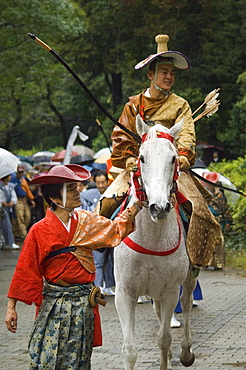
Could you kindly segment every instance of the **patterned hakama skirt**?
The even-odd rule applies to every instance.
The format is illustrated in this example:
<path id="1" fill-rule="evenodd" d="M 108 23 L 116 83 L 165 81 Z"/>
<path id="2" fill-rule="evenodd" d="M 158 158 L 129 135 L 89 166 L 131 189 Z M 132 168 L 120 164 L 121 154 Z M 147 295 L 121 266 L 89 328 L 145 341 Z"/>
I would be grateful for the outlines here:
<path id="1" fill-rule="evenodd" d="M 31 370 L 41 369 L 44 370 L 77 370 L 81 369 L 86 370 L 91 370 L 90 360 L 92 352 L 94 325 L 94 315 L 93 310 L 89 304 L 88 297 L 92 284 L 79 285 L 77 286 L 63 287 L 52 285 L 46 283 L 43 294 L 44 298 L 42 303 L 31 334 L 29 345 L 29 351 L 31 359 L 30 366 Z"/>

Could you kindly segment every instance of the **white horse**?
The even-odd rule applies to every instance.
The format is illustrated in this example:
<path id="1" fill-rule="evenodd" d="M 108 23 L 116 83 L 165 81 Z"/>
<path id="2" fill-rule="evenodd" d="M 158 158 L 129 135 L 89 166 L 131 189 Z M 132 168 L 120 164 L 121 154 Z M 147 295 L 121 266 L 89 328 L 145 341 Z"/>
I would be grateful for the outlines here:
<path id="1" fill-rule="evenodd" d="M 170 360 L 171 356 L 170 346 L 172 339 L 170 324 L 171 318 L 179 298 L 180 285 L 184 286 L 181 299 L 184 322 L 184 335 L 180 359 L 183 365 L 187 367 L 194 363 L 194 355 L 191 350 L 192 340 L 190 334 L 190 312 L 192 305 L 192 294 L 196 281 L 190 278 L 189 267 L 189 259 L 186 252 L 185 237 L 177 206 L 171 205 L 171 193 L 173 188 L 177 159 L 177 152 L 172 140 L 177 137 L 183 122 L 177 123 L 170 129 L 158 124 L 149 128 L 138 115 L 136 122 L 138 134 L 142 137 L 142 143 L 140 148 L 139 163 L 142 184 L 148 200 L 148 206 L 143 208 L 136 217 L 136 230 L 115 249 L 114 266 L 115 270 L 116 288 L 115 302 L 123 333 L 123 345 L 122 352 L 125 370 L 133 370 L 137 359 L 137 352 L 134 339 L 135 308 L 139 296 L 148 295 L 152 298 L 160 327 L 158 333 L 158 345 L 160 349 L 160 370 L 172 369 Z M 153 255 L 147 253 L 146 249 L 152 251 Z"/>

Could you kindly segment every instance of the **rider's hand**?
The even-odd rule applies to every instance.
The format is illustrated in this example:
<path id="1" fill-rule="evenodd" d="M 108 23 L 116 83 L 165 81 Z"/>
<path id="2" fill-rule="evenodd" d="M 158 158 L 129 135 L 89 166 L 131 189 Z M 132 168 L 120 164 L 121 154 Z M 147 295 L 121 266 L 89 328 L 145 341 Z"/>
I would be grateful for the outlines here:
<path id="1" fill-rule="evenodd" d="M 182 171 L 186 171 L 191 167 L 190 164 L 190 163 L 187 157 L 185 156 L 180 156 L 178 157 L 179 163 L 179 169 Z"/>
<path id="2" fill-rule="evenodd" d="M 126 160 L 126 170 L 130 172 L 131 172 L 133 168 L 137 166 L 137 159 L 134 157 L 128 157 Z"/>

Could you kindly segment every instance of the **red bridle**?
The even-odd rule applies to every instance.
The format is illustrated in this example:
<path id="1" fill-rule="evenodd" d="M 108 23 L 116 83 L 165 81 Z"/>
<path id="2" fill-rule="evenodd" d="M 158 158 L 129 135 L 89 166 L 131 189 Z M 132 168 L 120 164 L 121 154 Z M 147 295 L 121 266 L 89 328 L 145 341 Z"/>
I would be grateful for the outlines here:
<path id="1" fill-rule="evenodd" d="M 177 216 L 179 231 L 179 237 L 177 245 L 169 250 L 165 251 L 155 251 L 147 249 L 141 246 L 135 242 L 129 237 L 124 238 L 124 243 L 129 247 L 135 251 L 139 253 L 158 256 L 165 256 L 175 252 L 179 248 L 181 241 L 182 237 L 181 224 L 178 204 L 179 204 L 184 202 L 188 200 L 183 196 L 183 194 L 179 192 L 176 182 L 178 178 L 178 161 L 176 157 L 173 178 L 173 186 L 170 193 L 175 192 L 177 202 L 175 208 L 176 208 Z M 143 202 L 148 202 L 147 196 L 142 183 L 141 177 L 140 160 L 140 156 L 138 159 L 137 169 L 134 173 L 132 177 L 133 185 L 134 183 L 136 197 Z M 174 139 L 171 135 L 161 132 L 157 132 L 157 138 L 165 138 L 173 143 Z M 142 143 L 147 140 L 148 136 L 145 133 L 142 138 Z"/>
<path id="2" fill-rule="evenodd" d="M 156 132 L 157 138 L 163 138 L 167 139 L 171 142 L 173 143 L 174 141 L 174 137 L 168 134 L 169 133 L 159 132 L 158 131 Z M 146 133 L 142 136 L 142 140 L 141 144 L 146 141 L 148 137 L 148 133 Z"/>
<path id="3" fill-rule="evenodd" d="M 135 192 L 137 199 L 143 202 L 147 202 L 148 201 L 147 196 L 142 184 L 141 175 L 140 161 L 140 157 L 138 157 L 137 169 L 134 173 L 132 178 L 133 184 L 135 188 Z M 175 189 L 176 190 L 171 190 L 171 194 L 173 192 L 177 193 L 175 192 L 179 191 L 177 189 L 176 182 L 178 178 L 178 161 L 176 158 L 175 162 L 175 166 L 173 178 L 173 189 Z M 157 138 L 164 138 L 168 140 L 172 143 L 174 142 L 174 137 L 170 135 L 167 133 L 156 131 Z M 142 143 L 143 143 L 148 139 L 148 135 L 147 133 L 142 136 Z"/>

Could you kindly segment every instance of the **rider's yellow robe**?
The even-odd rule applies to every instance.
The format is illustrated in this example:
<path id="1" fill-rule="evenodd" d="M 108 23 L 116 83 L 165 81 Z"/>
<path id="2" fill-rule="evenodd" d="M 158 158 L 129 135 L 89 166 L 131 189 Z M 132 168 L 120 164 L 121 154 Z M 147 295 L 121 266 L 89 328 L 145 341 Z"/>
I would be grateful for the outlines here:
<path id="1" fill-rule="evenodd" d="M 135 119 L 137 114 L 141 112 L 145 119 L 145 122 L 150 126 L 158 123 L 170 128 L 184 117 L 184 123 L 177 139 L 176 144 L 179 154 L 187 157 L 192 167 L 195 161 L 195 152 L 196 140 L 195 129 L 191 109 L 187 101 L 173 93 L 161 99 L 157 99 L 144 96 L 145 91 L 140 94 L 130 97 L 129 102 L 125 105 L 121 116 L 119 122 L 137 135 Z M 211 259 L 220 231 L 220 227 L 207 206 L 207 202 L 210 198 L 208 193 L 198 180 L 193 177 L 187 172 L 182 172 L 178 181 L 179 189 L 189 200 L 192 204 L 192 214 L 187 239 L 187 249 L 192 265 L 200 267 L 206 267 Z M 113 144 L 113 151 L 111 156 L 112 164 L 117 167 L 124 168 L 127 157 L 137 157 L 139 153 L 139 144 L 133 139 L 134 138 L 116 125 L 111 136 Z"/>

